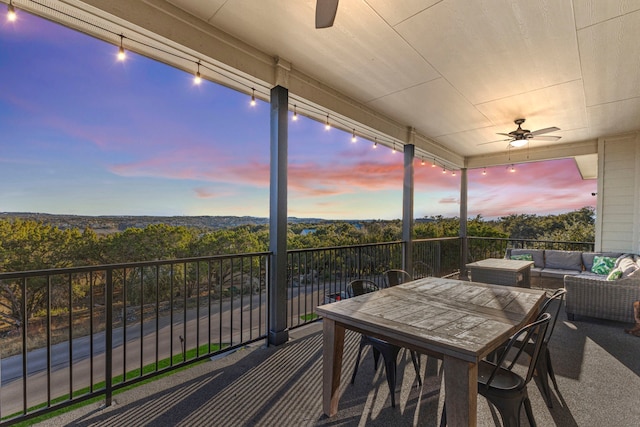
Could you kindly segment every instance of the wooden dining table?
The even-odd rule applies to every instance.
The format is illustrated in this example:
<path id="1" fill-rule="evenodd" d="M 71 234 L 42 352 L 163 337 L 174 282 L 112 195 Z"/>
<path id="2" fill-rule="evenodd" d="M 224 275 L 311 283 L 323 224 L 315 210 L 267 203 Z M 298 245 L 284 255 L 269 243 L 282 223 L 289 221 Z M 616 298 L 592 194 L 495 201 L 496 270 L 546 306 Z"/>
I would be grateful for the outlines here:
<path id="1" fill-rule="evenodd" d="M 447 413 L 447 425 L 452 426 L 475 426 L 477 422 L 477 384 L 478 362 L 498 347 L 519 329 L 534 320 L 545 297 L 545 291 L 477 283 L 452 279 L 428 277 L 356 297 L 317 307 L 317 312 L 323 316 L 323 410 L 328 417 L 337 414 L 345 330 L 349 329 L 386 340 L 390 342 L 443 360 Z"/>

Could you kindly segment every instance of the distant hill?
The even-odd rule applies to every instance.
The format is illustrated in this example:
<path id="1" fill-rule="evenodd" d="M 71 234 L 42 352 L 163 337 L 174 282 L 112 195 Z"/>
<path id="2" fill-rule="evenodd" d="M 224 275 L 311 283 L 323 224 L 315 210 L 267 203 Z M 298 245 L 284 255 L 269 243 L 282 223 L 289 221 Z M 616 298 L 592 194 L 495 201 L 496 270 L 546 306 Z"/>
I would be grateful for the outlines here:
<path id="1" fill-rule="evenodd" d="M 19 212 L 0 212 L 0 219 L 14 219 L 33 220 L 54 226 L 61 229 L 67 229 L 76 228 L 81 229 L 90 228 L 100 234 L 107 234 L 126 230 L 128 228 L 143 228 L 152 224 L 165 224 L 173 226 L 182 226 L 206 229 L 217 229 L 230 228 L 245 225 L 263 225 L 269 223 L 269 219 L 265 217 L 239 216 L 90 216 Z M 288 217 L 289 223 L 306 223 L 313 224 L 331 222 L 336 221 L 317 218 L 304 218 Z"/>

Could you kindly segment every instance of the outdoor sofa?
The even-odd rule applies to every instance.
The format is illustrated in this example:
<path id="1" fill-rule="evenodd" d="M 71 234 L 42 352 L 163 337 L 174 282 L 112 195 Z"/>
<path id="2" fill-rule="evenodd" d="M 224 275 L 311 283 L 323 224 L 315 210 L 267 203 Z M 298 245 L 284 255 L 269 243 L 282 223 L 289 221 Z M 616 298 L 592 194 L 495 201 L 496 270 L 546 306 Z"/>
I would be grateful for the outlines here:
<path id="1" fill-rule="evenodd" d="M 506 259 L 531 259 L 534 263 L 531 273 L 532 287 L 553 288 L 564 287 L 567 291 L 565 303 L 568 319 L 573 321 L 576 315 L 632 323 L 634 322 L 632 302 L 640 299 L 640 255 L 624 254 L 613 252 L 592 252 L 528 249 L 514 249 L 508 248 L 505 254 Z M 600 269 L 604 263 L 610 268 Z"/>

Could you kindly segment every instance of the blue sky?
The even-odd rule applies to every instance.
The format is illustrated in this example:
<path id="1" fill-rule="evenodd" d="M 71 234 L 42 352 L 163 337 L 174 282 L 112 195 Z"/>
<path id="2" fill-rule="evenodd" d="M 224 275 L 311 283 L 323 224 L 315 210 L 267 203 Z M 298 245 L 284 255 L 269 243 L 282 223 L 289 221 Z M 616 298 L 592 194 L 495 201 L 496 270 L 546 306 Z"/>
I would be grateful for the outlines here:
<path id="1" fill-rule="evenodd" d="M 260 101 L 252 108 L 248 96 L 207 81 L 195 86 L 192 75 L 129 52 L 125 62 L 116 61 L 117 47 L 20 11 L 18 20 L 12 23 L 0 18 L 0 193 L 0 212 L 39 212 L 88 215 L 238 215 L 269 216 L 269 104 Z M 351 134 L 334 129 L 326 132 L 323 124 L 301 117 L 289 127 L 289 216 L 340 219 L 394 219 L 402 216 L 402 189 L 403 155 L 382 146 L 374 150 L 370 141 L 351 142 Z M 583 181 L 572 159 L 517 165 L 515 174 L 502 167 L 469 171 L 469 216 L 497 217 L 514 213 L 543 214 L 564 212 L 595 205 L 596 180 Z M 459 216 L 459 177 L 415 160 L 415 216 Z"/>

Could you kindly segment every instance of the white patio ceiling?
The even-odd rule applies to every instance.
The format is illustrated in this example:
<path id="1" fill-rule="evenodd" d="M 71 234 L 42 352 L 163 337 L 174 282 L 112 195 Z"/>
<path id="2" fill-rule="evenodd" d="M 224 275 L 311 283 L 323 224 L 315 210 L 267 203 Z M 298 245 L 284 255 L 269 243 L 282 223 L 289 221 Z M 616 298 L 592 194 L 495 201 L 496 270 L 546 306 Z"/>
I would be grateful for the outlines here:
<path id="1" fill-rule="evenodd" d="M 227 80 L 225 72 L 208 77 L 246 92 L 254 85 L 262 98 L 275 83 L 288 87 L 293 100 L 318 108 L 318 112 L 307 114 L 323 120 L 326 113 L 350 120 L 342 128 L 358 125 L 358 130 L 388 136 L 390 141 L 416 144 L 418 156 L 435 157 L 451 166 L 471 168 L 511 162 L 578 156 L 584 177 L 593 177 L 597 138 L 640 130 L 640 0 L 402 0 L 340 0 L 334 26 L 326 29 L 314 29 L 315 0 L 71 0 L 63 1 L 41 0 L 36 3 L 65 7 L 73 16 L 89 17 L 119 35 L 148 38 L 149 43 L 169 46 L 230 71 L 234 77 Z M 506 150 L 507 142 L 486 143 L 502 138 L 495 133 L 515 130 L 514 118 L 526 118 L 525 128 L 533 130 L 555 126 L 562 130 L 551 133 L 562 137 L 558 142 L 532 140 L 528 148 Z M 119 38 L 27 0 L 17 0 L 16 6 L 26 8 L 117 44 Z M 195 65 L 138 45 L 130 48 L 191 72 Z"/>

